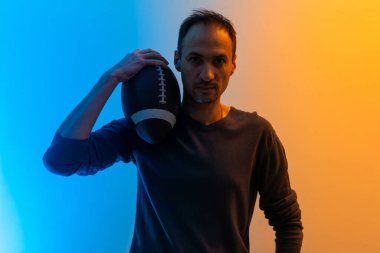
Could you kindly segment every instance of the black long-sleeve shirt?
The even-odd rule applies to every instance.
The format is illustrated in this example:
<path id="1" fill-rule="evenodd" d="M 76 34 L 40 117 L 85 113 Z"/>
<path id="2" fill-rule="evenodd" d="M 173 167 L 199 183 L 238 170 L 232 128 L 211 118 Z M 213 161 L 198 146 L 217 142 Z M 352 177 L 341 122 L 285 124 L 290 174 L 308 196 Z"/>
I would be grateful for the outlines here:
<path id="1" fill-rule="evenodd" d="M 293 253 L 300 252 L 303 236 L 300 210 L 295 192 L 290 187 L 287 162 L 284 149 L 271 124 L 255 112 L 247 113 L 232 107 L 229 114 L 224 118 L 210 125 L 206 126 L 196 121 L 182 111 L 173 130 L 163 142 L 153 145 L 146 143 L 137 136 L 131 122 L 124 119 L 114 120 L 91 134 L 87 140 L 76 140 L 63 137 L 57 132 L 43 159 L 45 166 L 54 173 L 67 176 L 76 173 L 80 175 L 90 175 L 110 166 L 118 161 L 128 162 L 132 161 L 138 168 L 138 188 L 135 227 L 130 253 L 156 252 L 161 253 L 175 252 L 182 253 L 204 252 L 227 253 L 238 253 L 249 252 L 249 228 L 258 191 L 260 195 L 260 207 L 276 232 L 276 252 L 285 253 Z"/>

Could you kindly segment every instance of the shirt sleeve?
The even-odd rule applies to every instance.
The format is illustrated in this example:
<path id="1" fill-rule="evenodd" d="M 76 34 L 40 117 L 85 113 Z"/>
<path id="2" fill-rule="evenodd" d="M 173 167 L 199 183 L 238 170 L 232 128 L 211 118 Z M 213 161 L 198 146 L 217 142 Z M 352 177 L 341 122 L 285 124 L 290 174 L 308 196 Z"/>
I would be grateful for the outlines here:
<path id="1" fill-rule="evenodd" d="M 275 231 L 276 239 L 276 253 L 299 253 L 301 249 L 303 237 L 303 228 L 301 220 L 301 211 L 298 204 L 296 192 L 291 189 L 288 171 L 288 166 L 284 148 L 270 123 L 267 121 L 267 126 L 264 131 L 260 143 L 260 148 L 258 158 L 257 182 L 260 199 L 259 205 L 260 209 L 264 211 L 265 216 Z"/>
<path id="2" fill-rule="evenodd" d="M 49 147 L 43 156 L 43 163 L 48 170 L 55 174 L 66 176 L 71 175 L 75 173 L 79 175 L 93 175 L 99 171 L 109 167 L 118 161 L 122 161 L 126 163 L 130 162 L 132 153 L 131 144 L 132 140 L 131 131 L 125 119 L 114 120 L 95 131 L 86 139 L 81 140 L 63 137 L 57 130 Z"/>

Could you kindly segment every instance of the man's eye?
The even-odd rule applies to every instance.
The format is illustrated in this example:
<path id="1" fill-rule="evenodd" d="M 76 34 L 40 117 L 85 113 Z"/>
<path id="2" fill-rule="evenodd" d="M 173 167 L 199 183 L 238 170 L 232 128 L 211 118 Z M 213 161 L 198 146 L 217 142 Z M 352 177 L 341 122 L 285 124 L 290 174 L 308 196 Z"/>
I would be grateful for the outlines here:
<path id="1" fill-rule="evenodd" d="M 190 60 L 188 61 L 195 63 L 199 63 L 200 61 L 199 57 L 192 57 L 188 59 Z"/>
<path id="2" fill-rule="evenodd" d="M 217 65 L 221 65 L 227 62 L 226 61 L 226 60 L 222 58 L 219 58 L 215 60 L 215 62 Z"/>

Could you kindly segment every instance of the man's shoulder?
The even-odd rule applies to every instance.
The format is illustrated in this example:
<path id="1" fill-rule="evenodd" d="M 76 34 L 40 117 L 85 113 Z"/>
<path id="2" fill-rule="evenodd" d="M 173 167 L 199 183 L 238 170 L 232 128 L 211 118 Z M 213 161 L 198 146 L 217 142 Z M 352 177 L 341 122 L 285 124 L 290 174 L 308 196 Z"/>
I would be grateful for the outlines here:
<path id="1" fill-rule="evenodd" d="M 260 115 L 255 111 L 250 112 L 242 110 L 232 107 L 231 110 L 232 125 L 236 125 L 236 128 L 243 133 L 247 134 L 251 134 L 258 135 L 266 139 L 271 140 L 276 137 L 276 132 L 274 128 L 268 119 Z"/>
<path id="2" fill-rule="evenodd" d="M 267 128 L 267 127 L 271 127 L 271 123 L 266 118 L 261 115 L 256 111 L 247 111 L 231 106 L 230 113 L 231 113 L 231 117 L 234 121 L 239 122 L 243 122 L 247 124 L 251 124 Z"/>

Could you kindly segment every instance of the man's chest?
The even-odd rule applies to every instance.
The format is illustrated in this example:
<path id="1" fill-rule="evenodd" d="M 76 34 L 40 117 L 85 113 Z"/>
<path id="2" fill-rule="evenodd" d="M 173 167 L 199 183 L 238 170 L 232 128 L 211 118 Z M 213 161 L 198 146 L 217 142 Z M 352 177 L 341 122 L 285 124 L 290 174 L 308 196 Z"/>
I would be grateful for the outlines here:
<path id="1" fill-rule="evenodd" d="M 191 135 L 182 134 L 180 138 L 170 138 L 159 145 L 150 145 L 142 143 L 135 148 L 133 154 L 139 171 L 147 184 L 168 191 L 175 191 L 184 192 L 195 191 L 207 193 L 210 189 L 221 192 L 227 191 L 229 192 L 240 191 L 243 187 L 245 191 L 250 187 L 251 178 L 256 159 L 256 145 L 251 141 L 238 140 L 243 136 L 232 136 L 229 138 L 211 138 L 211 141 L 209 135 L 205 136 L 201 134 Z"/>

